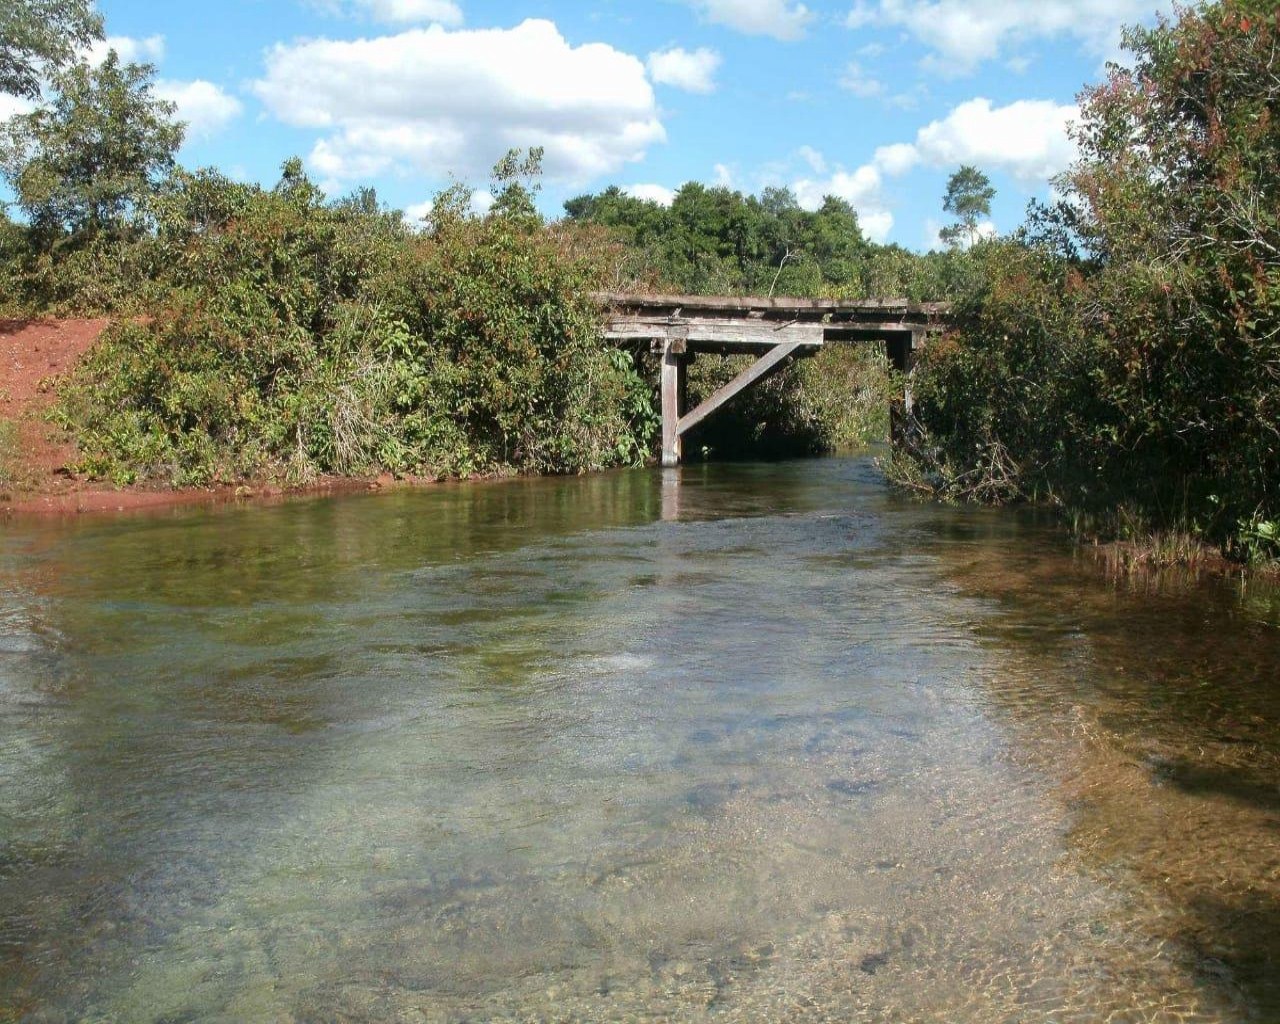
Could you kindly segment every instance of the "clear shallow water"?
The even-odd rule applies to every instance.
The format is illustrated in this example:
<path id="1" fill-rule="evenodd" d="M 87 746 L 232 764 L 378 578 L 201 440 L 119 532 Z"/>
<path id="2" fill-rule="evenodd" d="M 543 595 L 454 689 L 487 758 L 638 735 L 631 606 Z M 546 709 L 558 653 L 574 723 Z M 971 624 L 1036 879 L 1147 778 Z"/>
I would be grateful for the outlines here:
<path id="1" fill-rule="evenodd" d="M 1261 586 L 1108 583 L 1045 529 L 1008 513 L 932 508 L 892 498 L 867 460 L 837 459 L 764 466 L 688 467 L 678 488 L 661 471 L 440 489 L 114 521 L 7 524 L 0 535 L 0 1021 L 485 1020 L 1245 1021 L 1280 1018 L 1280 598 Z"/>

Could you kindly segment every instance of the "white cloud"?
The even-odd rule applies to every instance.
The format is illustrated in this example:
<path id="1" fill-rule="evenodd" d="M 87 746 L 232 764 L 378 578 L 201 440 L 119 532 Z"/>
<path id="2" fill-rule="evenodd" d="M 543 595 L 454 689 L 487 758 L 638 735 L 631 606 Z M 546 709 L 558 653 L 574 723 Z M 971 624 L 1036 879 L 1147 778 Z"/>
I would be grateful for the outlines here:
<path id="1" fill-rule="evenodd" d="M 165 38 L 161 35 L 153 35 L 142 39 L 125 36 L 111 36 L 91 44 L 85 54 L 88 61 L 95 66 L 101 64 L 106 58 L 109 51 L 114 50 L 122 64 L 135 63 L 159 63 L 165 55 Z"/>
<path id="2" fill-rule="evenodd" d="M 267 54 L 265 75 L 252 88 L 273 114 L 286 123 L 329 131 L 312 149 L 311 164 L 323 174 L 350 181 L 389 171 L 471 175 L 482 174 L 511 147 L 543 146 L 547 175 L 573 182 L 585 181 L 642 158 L 649 147 L 666 139 L 653 92 L 641 61 L 606 44 L 568 45 L 553 22 L 530 19 L 511 29 L 449 31 L 438 25 L 377 38 L 346 41 L 319 39 L 277 45 Z"/>
<path id="3" fill-rule="evenodd" d="M 1035 39 L 1066 37 L 1075 39 L 1090 52 L 1102 58 L 1115 51 L 1122 26 L 1150 19 L 1156 12 L 1172 10 L 1172 0 L 957 0 L 858 0 L 845 18 L 846 26 L 856 29 L 869 25 L 900 27 L 934 52 L 927 66 L 942 73 L 966 73 L 985 61 L 998 58 L 1005 49 Z"/>
<path id="4" fill-rule="evenodd" d="M 792 41 L 803 37 L 814 15 L 805 5 L 794 0 L 691 0 L 694 7 L 709 21 L 727 26 L 747 34 L 768 36 L 785 41 Z"/>
<path id="5" fill-rule="evenodd" d="M 715 89 L 714 75 L 723 60 L 718 53 L 708 48 L 700 48 L 691 52 L 677 47 L 651 53 L 648 59 L 648 68 L 653 81 L 697 93 L 712 93 Z"/>
<path id="6" fill-rule="evenodd" d="M 1026 185 L 1039 185 L 1067 168 L 1076 157 L 1076 150 L 1067 133 L 1067 125 L 1079 117 L 1079 108 L 1074 105 L 1060 105 L 1051 101 L 1021 100 L 997 109 L 985 98 L 977 98 L 959 105 L 944 119 L 932 122 L 919 130 L 914 147 L 923 161 L 934 166 L 973 164 L 984 170 L 1001 169 Z"/>
<path id="7" fill-rule="evenodd" d="M 894 224 L 894 217 L 888 209 L 882 193 L 883 180 L 880 170 L 868 163 L 852 171 L 837 168 L 829 175 L 818 178 L 802 178 L 792 183 L 791 188 L 801 206 L 808 211 L 817 210 L 829 194 L 850 202 L 857 212 L 862 231 L 872 240 L 882 242 L 887 238 Z"/>
<path id="8" fill-rule="evenodd" d="M 900 176 L 920 164 L 946 168 L 968 163 L 986 171 L 1003 170 L 1029 188 L 1046 184 L 1050 178 L 1067 169 L 1078 153 L 1068 134 L 1068 125 L 1079 117 L 1079 107 L 1046 101 L 1022 100 L 998 108 L 985 98 L 975 98 L 957 106 L 945 117 L 920 128 L 913 143 L 896 143 L 876 149 L 873 164 L 889 176 Z"/>
<path id="9" fill-rule="evenodd" d="M 716 163 L 713 168 L 714 176 L 714 185 L 719 187 L 730 188 L 735 188 L 735 177 L 733 171 L 728 165 L 721 163 Z"/>
<path id="10" fill-rule="evenodd" d="M 848 63 L 839 80 L 840 87 L 861 98 L 873 98 L 883 95 L 886 91 L 883 83 L 875 78 L 867 74 L 858 62 L 854 61 Z"/>
<path id="11" fill-rule="evenodd" d="M 915 145 L 904 143 L 897 143 L 877 148 L 874 155 L 874 161 L 877 167 L 892 176 L 898 176 L 908 171 L 920 162 L 920 154 Z"/>
<path id="12" fill-rule="evenodd" d="M 656 184 L 635 184 L 623 188 L 623 193 L 638 199 L 653 202 L 666 207 L 672 206 L 675 196 L 675 191 L 664 186 Z"/>
<path id="13" fill-rule="evenodd" d="M 155 83 L 155 93 L 161 98 L 177 104 L 177 119 L 188 123 L 188 138 L 208 138 L 224 128 L 244 112 L 241 102 L 218 86 L 205 80 L 185 82 L 160 79 Z"/>

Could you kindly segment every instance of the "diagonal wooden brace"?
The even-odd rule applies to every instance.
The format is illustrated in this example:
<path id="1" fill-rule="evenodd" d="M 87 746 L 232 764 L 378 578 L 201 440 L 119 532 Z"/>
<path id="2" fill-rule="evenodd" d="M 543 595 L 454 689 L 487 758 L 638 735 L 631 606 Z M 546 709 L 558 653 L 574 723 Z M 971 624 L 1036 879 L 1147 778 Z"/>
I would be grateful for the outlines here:
<path id="1" fill-rule="evenodd" d="M 675 435 L 680 437 L 718 410 L 739 393 L 778 369 L 786 359 L 807 346 L 807 342 L 790 342 L 777 345 L 740 374 L 709 397 L 696 408 L 680 418 L 675 425 Z"/>

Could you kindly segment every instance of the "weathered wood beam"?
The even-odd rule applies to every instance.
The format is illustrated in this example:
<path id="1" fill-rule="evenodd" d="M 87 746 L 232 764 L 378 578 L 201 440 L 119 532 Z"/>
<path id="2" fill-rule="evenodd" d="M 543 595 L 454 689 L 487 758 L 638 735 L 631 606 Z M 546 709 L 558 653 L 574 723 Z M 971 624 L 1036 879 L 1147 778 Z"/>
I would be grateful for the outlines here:
<path id="1" fill-rule="evenodd" d="M 772 346 L 783 343 L 798 343 L 819 346 L 823 344 L 824 326 L 821 322 L 804 323 L 771 321 L 748 318 L 697 319 L 643 316 L 615 316 L 610 318 L 603 335 L 608 339 L 617 341 L 653 339 L 664 341 L 679 339 L 691 344 L 720 345 Z"/>
<path id="2" fill-rule="evenodd" d="M 777 369 L 788 358 L 803 348 L 810 347 L 803 342 L 789 342 L 778 345 L 700 404 L 697 408 L 682 416 L 674 426 L 677 439 L 718 410 L 739 393 Z M 664 403 L 664 438 L 665 434 L 665 407 Z"/>
<path id="3" fill-rule="evenodd" d="M 818 315 L 848 313 L 882 313 L 888 311 L 930 315 L 946 315 L 950 309 L 949 303 L 917 302 L 902 298 L 855 300 L 818 299 L 780 296 L 699 296 L 654 294 L 646 295 L 615 292 L 596 292 L 591 297 L 601 306 L 621 310 L 668 308 L 672 309 L 728 311 L 756 311 L 783 314 Z"/>

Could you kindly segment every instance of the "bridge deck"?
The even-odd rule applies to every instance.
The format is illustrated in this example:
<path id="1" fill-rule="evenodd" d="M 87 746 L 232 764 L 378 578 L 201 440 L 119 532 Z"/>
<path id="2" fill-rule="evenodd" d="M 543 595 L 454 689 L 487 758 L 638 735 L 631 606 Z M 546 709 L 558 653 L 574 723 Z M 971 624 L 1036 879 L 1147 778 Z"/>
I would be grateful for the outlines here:
<path id="1" fill-rule="evenodd" d="M 852 301 L 787 297 L 757 297 L 650 295 L 604 292 L 592 296 L 606 311 L 605 338 L 618 341 L 649 341 L 662 359 L 661 384 L 664 465 L 675 465 L 681 460 L 683 435 L 748 387 L 784 366 L 791 359 L 811 354 L 830 341 L 884 341 L 889 358 L 898 370 L 908 372 L 913 353 L 944 326 L 950 307 L 940 303 L 914 303 L 904 299 Z M 756 354 L 758 360 L 691 412 L 685 412 L 686 362 L 698 351 Z"/>
<path id="2" fill-rule="evenodd" d="M 851 301 L 786 297 L 747 297 L 660 295 L 636 295 L 621 293 L 596 293 L 595 299 L 609 311 L 604 334 L 610 339 L 684 343 L 691 350 L 726 352 L 748 352 L 788 342 L 817 347 L 827 341 L 880 339 L 890 343 L 890 355 L 899 363 L 899 347 L 904 357 L 930 334 L 940 329 L 949 309 L 945 304 L 910 302 L 904 299 Z"/>

